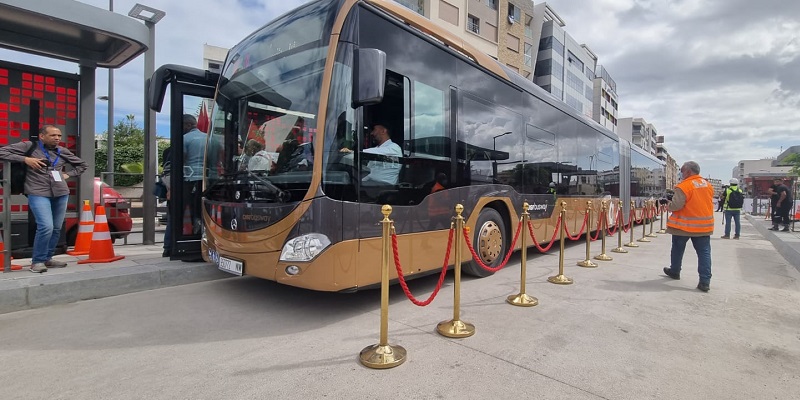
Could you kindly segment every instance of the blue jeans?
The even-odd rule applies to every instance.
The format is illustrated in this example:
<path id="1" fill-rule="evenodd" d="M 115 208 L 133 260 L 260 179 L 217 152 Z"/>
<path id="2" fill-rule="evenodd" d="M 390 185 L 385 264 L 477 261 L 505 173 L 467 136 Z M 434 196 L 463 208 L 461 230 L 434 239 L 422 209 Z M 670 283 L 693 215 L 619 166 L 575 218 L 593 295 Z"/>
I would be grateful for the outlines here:
<path id="1" fill-rule="evenodd" d="M 49 197 L 29 195 L 28 200 L 29 207 L 36 220 L 37 228 L 34 239 L 33 250 L 32 263 L 43 263 L 51 259 L 54 254 L 55 248 L 58 243 L 64 221 L 67 205 L 68 195 L 53 197 Z"/>
<path id="2" fill-rule="evenodd" d="M 740 216 L 740 210 L 725 210 L 724 213 L 725 222 L 725 226 L 724 235 L 726 236 L 730 236 L 731 226 L 731 219 L 733 219 L 735 226 L 735 236 L 739 236 L 741 231 Z"/>
<path id="3" fill-rule="evenodd" d="M 687 242 L 691 239 L 694 248 L 698 257 L 698 271 L 700 283 L 710 284 L 711 275 L 711 253 L 710 236 L 705 236 L 695 237 L 672 235 L 671 260 L 670 270 L 675 273 L 680 273 L 682 265 L 682 261 Z"/>

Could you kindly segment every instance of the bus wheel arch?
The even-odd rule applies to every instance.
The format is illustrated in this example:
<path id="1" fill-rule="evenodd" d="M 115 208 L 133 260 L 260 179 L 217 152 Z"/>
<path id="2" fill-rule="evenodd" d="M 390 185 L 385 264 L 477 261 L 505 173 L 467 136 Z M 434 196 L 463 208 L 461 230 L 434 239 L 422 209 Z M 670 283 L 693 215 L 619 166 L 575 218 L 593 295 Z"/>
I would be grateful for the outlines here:
<path id="1" fill-rule="evenodd" d="M 470 239 L 476 253 L 486 266 L 495 267 L 501 264 L 510 248 L 510 240 L 508 228 L 510 224 L 508 213 L 504 205 L 500 202 L 494 202 L 484 207 L 480 212 Z M 493 272 L 486 271 L 472 257 L 468 263 L 463 264 L 462 268 L 465 274 L 477 277 L 493 276 Z"/>

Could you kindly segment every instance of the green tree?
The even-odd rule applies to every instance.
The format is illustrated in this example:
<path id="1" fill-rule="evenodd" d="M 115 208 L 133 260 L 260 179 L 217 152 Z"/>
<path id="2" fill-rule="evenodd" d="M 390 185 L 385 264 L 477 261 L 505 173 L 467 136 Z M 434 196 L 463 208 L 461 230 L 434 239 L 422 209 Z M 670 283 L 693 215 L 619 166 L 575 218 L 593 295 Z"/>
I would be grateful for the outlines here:
<path id="1" fill-rule="evenodd" d="M 144 166 L 144 151 L 145 137 L 143 128 L 136 122 L 134 114 L 128 114 L 124 120 L 119 120 L 114 127 L 114 173 L 124 173 L 127 171 L 140 171 L 144 168 L 131 167 L 131 164 Z M 100 176 L 100 173 L 106 170 L 107 161 L 108 157 L 107 146 L 101 146 L 95 153 L 96 176 Z M 114 180 L 116 186 L 130 186 L 143 182 L 143 175 L 116 175 Z M 165 148 L 170 144 L 158 140 L 158 155 L 160 156 Z M 106 130 L 105 134 L 109 134 Z"/>
<path id="2" fill-rule="evenodd" d="M 792 166 L 790 173 L 795 176 L 800 176 L 800 154 L 795 153 L 786 157 L 782 162 L 783 163 L 787 164 Z"/>

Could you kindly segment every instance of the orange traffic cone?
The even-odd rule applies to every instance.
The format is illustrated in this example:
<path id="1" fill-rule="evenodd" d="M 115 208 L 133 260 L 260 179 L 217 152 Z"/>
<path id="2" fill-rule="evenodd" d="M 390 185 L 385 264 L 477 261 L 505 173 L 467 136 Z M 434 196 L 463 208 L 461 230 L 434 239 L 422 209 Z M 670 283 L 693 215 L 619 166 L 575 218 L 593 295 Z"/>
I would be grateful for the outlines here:
<path id="1" fill-rule="evenodd" d="M 794 216 L 794 220 L 799 221 L 800 221 L 800 205 L 799 203 L 796 207 L 795 213 Z"/>
<path id="2" fill-rule="evenodd" d="M 78 261 L 78 264 L 93 263 L 103 263 L 116 261 L 124 258 L 124 256 L 115 256 L 112 243 L 105 210 L 104 206 L 99 206 L 95 220 L 91 246 L 88 259 Z"/>
<path id="3" fill-rule="evenodd" d="M 193 223 L 190 210 L 187 205 L 184 209 L 182 228 L 182 235 L 191 235 L 193 230 Z"/>
<path id="4" fill-rule="evenodd" d="M 67 254 L 75 256 L 89 255 L 92 242 L 94 223 L 94 219 L 92 215 L 91 208 L 89 201 L 85 199 L 83 209 L 80 216 L 80 220 L 74 249 L 70 251 L 67 251 Z"/>
<path id="5" fill-rule="evenodd" d="M 5 268 L 4 245 L 4 243 L 2 239 L 2 234 L 0 234 L 0 272 L 4 272 Z M 12 262 L 11 267 L 10 266 L 11 271 L 21 270 L 22 266 L 18 265 L 14 265 Z"/>

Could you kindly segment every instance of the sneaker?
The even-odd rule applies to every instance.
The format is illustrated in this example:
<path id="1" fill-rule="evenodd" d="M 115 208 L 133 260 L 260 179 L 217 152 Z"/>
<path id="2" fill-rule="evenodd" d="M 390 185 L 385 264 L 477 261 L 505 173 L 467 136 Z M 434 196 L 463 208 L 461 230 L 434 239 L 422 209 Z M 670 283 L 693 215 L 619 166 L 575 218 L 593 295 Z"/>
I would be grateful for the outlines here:
<path id="1" fill-rule="evenodd" d="M 740 236 L 739 235 L 735 235 L 733 239 L 738 240 L 740 239 Z"/>
<path id="2" fill-rule="evenodd" d="M 47 271 L 47 267 L 46 267 L 45 263 L 32 263 L 29 269 L 31 272 L 38 273 L 43 273 Z"/>
<path id="3" fill-rule="evenodd" d="M 676 273 L 672 272 L 671 268 L 665 267 L 663 270 L 664 274 L 673 279 L 678 280 L 680 279 L 680 273 Z"/>
<path id="4" fill-rule="evenodd" d="M 67 266 L 67 263 L 65 262 L 51 259 L 45 262 L 44 265 L 51 268 L 63 268 Z"/>
<path id="5" fill-rule="evenodd" d="M 730 239 L 730 236 L 726 235 L 721 236 L 722 239 Z"/>
<path id="6" fill-rule="evenodd" d="M 768 230 L 772 231 L 776 231 L 780 229 L 779 228 L 778 226 L 775 226 L 768 228 Z"/>
<path id="7" fill-rule="evenodd" d="M 791 230 L 787 227 L 785 227 L 780 231 L 784 232 L 788 232 Z"/>
<path id="8" fill-rule="evenodd" d="M 708 283 L 702 283 L 702 282 L 698 284 L 697 289 L 698 289 L 704 292 L 708 292 L 710 289 L 710 287 Z"/>

